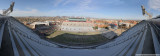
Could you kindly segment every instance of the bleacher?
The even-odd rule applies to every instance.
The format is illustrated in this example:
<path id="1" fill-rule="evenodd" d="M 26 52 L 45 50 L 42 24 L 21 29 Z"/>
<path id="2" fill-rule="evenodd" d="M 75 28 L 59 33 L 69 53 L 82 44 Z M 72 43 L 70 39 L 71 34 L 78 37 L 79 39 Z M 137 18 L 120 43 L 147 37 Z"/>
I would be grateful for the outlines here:
<path id="1" fill-rule="evenodd" d="M 138 36 L 142 34 L 143 35 L 142 33 L 144 32 L 144 30 L 146 30 L 147 22 L 143 21 L 126 31 L 122 33 L 120 36 L 113 40 L 115 40 L 109 43 L 106 44 L 105 45 L 102 45 L 96 48 L 108 48 L 108 47 L 112 47 L 120 44 L 123 43 L 133 38 L 135 38 L 135 37 L 141 37 L 141 36 Z M 140 33 L 141 33 L 141 34 Z"/>
<path id="2" fill-rule="evenodd" d="M 4 25 L 5 21 L 4 18 L 0 18 L 0 47 L 1 49 L 2 37 L 3 37 Z"/>
<path id="3" fill-rule="evenodd" d="M 126 31 L 118 37 L 105 44 L 101 44 L 93 49 L 87 48 L 89 49 L 77 49 L 63 48 L 59 48 L 59 46 L 57 46 L 62 44 L 51 42 L 49 42 L 43 39 L 42 39 L 36 34 L 31 30 L 12 17 L 3 17 L 6 19 L 0 21 L 4 23 L 1 23 L 0 33 L 6 32 L 5 33 L 5 34 L 8 33 L 7 35 L 9 35 L 8 39 L 10 39 L 11 43 L 12 50 L 8 50 L 13 52 L 13 55 L 9 55 L 12 56 L 134 56 L 137 54 L 160 54 L 160 45 L 159 31 L 160 31 L 158 27 L 149 21 L 143 21 Z M 84 38 L 80 39 L 74 38 L 70 38 L 70 37 L 66 39 L 72 39 L 80 41 L 84 44 L 83 41 L 88 40 Z M 2 28 L 6 29 L 4 30 L 6 31 L 2 31 Z M 0 55 L 5 53 L 1 53 L 1 51 L 0 51 Z M 72 46 L 70 47 L 74 47 L 76 46 Z M 68 41 L 67 45 L 69 43 Z M 73 44 L 73 42 L 70 43 Z M 4 27 L 2 26 L 5 25 Z M 4 34 L 0 35 L 1 36 Z M 77 44 L 76 41 L 75 43 Z"/>

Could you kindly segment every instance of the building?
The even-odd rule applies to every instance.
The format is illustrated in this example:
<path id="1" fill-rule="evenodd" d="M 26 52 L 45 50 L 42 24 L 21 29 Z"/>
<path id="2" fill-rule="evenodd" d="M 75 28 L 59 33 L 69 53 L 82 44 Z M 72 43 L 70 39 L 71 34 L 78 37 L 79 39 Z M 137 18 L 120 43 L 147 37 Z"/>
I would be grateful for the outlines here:
<path id="1" fill-rule="evenodd" d="M 94 27 L 94 22 L 93 24 L 90 20 L 89 22 L 88 19 L 82 18 L 70 18 L 68 20 L 64 21 L 62 21 L 64 22 L 60 25 L 59 30 L 63 31 L 67 31 L 78 32 L 87 32 L 96 31 L 92 28 Z"/>
<path id="2" fill-rule="evenodd" d="M 32 27 L 32 29 L 35 29 L 36 25 L 45 25 L 49 26 L 49 22 L 35 22 L 29 25 L 33 26 Z"/>

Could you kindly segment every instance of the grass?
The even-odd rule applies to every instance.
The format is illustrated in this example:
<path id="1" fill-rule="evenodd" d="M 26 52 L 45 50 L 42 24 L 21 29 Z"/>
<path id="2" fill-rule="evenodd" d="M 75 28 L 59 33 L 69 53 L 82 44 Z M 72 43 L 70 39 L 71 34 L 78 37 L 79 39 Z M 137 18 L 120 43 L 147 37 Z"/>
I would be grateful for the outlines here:
<path id="1" fill-rule="evenodd" d="M 53 38 L 50 39 L 54 42 L 55 42 L 66 45 L 79 46 L 87 46 L 100 44 L 105 42 L 109 40 L 107 38 L 100 35 L 101 34 L 93 35 L 76 35 L 65 33 L 66 34 L 59 35 Z"/>
<path id="2" fill-rule="evenodd" d="M 59 35 L 65 34 L 65 33 L 77 35 L 93 35 L 100 34 L 100 32 L 99 31 L 93 32 L 74 32 L 62 31 L 57 31 L 53 33 L 50 35 L 46 37 L 49 38 L 53 38 Z"/>
<path id="3" fill-rule="evenodd" d="M 102 36 L 99 31 L 95 32 L 71 32 L 61 31 L 57 31 L 55 32 L 49 36 L 46 37 L 48 38 L 54 42 L 66 45 L 73 46 L 87 46 L 100 44 L 108 41 L 108 39 L 107 38 Z"/>

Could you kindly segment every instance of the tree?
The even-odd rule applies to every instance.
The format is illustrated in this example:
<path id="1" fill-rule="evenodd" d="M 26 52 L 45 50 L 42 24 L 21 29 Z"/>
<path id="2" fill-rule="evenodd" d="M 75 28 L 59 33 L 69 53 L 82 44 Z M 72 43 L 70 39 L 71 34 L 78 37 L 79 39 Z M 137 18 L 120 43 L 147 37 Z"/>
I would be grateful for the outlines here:
<path id="1" fill-rule="evenodd" d="M 96 30 L 97 28 L 98 30 L 98 26 L 96 26 L 92 28 Z"/>

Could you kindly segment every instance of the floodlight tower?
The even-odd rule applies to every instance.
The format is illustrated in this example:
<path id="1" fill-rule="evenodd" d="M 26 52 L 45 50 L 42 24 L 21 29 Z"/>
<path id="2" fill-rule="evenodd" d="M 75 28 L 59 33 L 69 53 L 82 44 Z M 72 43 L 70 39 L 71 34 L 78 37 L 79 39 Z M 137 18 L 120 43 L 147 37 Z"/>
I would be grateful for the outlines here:
<path id="1" fill-rule="evenodd" d="M 142 4 L 141 9 L 142 7 L 142 12 L 143 16 L 148 15 L 148 18 L 151 19 L 152 17 L 152 15 L 146 11 L 144 6 Z"/>
<path id="2" fill-rule="evenodd" d="M 14 3 L 13 1 L 8 9 L 3 11 L 2 15 L 6 16 L 10 14 L 13 10 L 14 5 L 15 1 Z"/>

